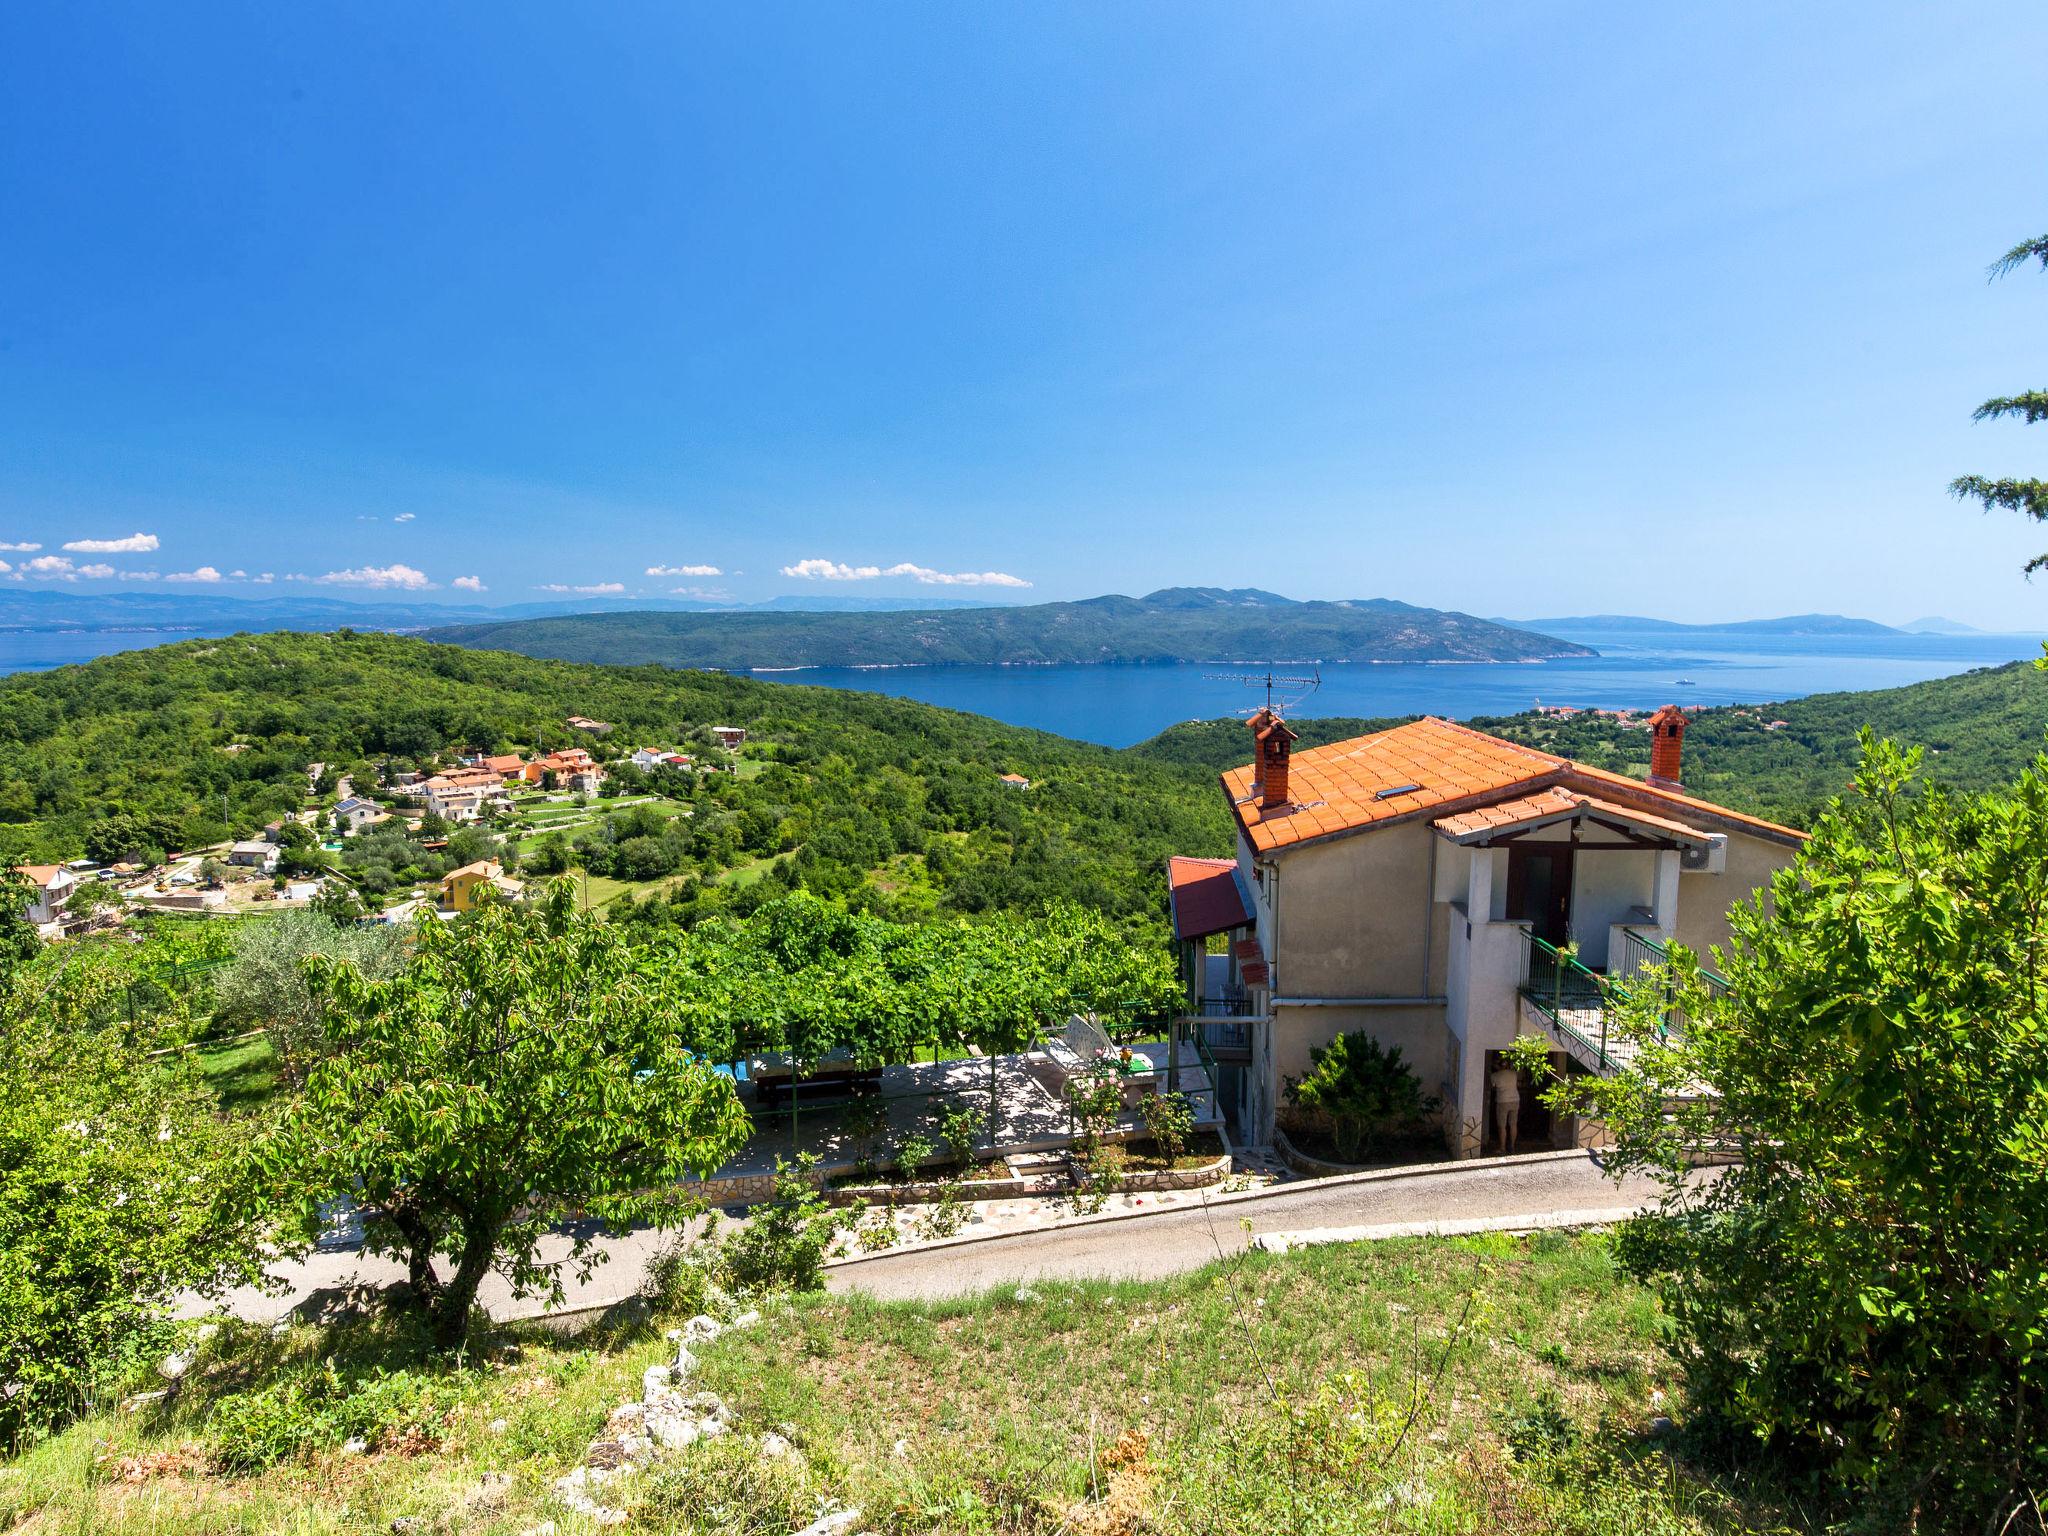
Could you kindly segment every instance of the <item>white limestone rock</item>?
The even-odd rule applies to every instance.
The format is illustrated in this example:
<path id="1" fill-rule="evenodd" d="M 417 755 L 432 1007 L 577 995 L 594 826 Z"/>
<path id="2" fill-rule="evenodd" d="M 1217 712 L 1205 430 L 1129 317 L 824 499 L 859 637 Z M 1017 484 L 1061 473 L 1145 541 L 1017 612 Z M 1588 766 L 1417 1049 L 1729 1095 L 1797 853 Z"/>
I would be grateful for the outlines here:
<path id="1" fill-rule="evenodd" d="M 671 1366 L 657 1364 L 646 1368 L 642 1376 L 643 1402 L 652 1402 L 668 1391 L 675 1374 Z"/>
<path id="2" fill-rule="evenodd" d="M 796 1532 L 791 1536 L 840 1536 L 858 1522 L 861 1514 L 857 1508 L 845 1508 L 823 1514 L 809 1525 Z"/>

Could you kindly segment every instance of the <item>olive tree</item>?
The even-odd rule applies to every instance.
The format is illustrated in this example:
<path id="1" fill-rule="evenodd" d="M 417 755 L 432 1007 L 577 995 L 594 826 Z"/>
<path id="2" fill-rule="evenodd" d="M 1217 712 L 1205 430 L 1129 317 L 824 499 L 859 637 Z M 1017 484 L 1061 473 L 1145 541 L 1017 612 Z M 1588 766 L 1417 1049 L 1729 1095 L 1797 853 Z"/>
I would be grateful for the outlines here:
<path id="1" fill-rule="evenodd" d="M 2048 756 L 2006 791 L 1964 801 L 1916 786 L 1917 758 L 1865 734 L 1865 758 L 1850 798 L 1831 807 L 1795 865 L 1731 914 L 1732 944 L 1717 956 L 1726 986 L 1680 949 L 1655 986 L 1639 987 L 1628 1026 L 1640 1048 L 1631 1072 L 1554 1088 L 1552 1103 L 1591 1110 L 1614 1130 L 1613 1170 L 1650 1172 L 1666 1185 L 1658 1210 L 1624 1229 L 1622 1262 L 1656 1289 L 1672 1321 L 1691 1396 L 1704 1421 L 1740 1429 L 1834 1475 L 1842 1489 L 1893 1527 L 1997 1529 L 2048 1484 L 2048 1178 Z M 1687 1176 L 1701 1148 L 1741 1154 L 1715 1179 Z M 1675 1014 L 1682 1026 L 1667 1037 L 1657 1026 Z"/>
<path id="2" fill-rule="evenodd" d="M 233 929 L 233 959 L 215 981 L 219 1021 L 234 1028 L 265 1030 L 287 1075 L 301 1076 L 325 1042 L 324 1002 L 313 993 L 305 962 L 314 955 L 347 961 L 364 977 L 380 981 L 393 975 L 405 964 L 404 935 L 393 925 L 340 924 L 321 911 L 286 912 L 273 918 L 241 921 Z"/>
<path id="3" fill-rule="evenodd" d="M 594 1238 L 673 1211 L 674 1185 L 687 1174 L 707 1175 L 742 1145 L 749 1125 L 729 1080 L 702 1063 L 682 1044 L 677 993 L 667 978 L 601 920 L 577 914 L 573 889 L 561 882 L 532 904 L 495 904 L 455 924 L 421 923 L 406 968 L 380 980 L 348 960 L 318 954 L 305 962 L 332 1046 L 257 1150 L 251 1190 L 261 1205 L 293 1216 L 309 1241 L 328 1201 L 350 1195 L 362 1205 L 366 1248 L 404 1260 L 413 1304 L 426 1313 L 438 1348 L 462 1348 L 479 1285 L 495 1270 L 520 1294 L 562 1295 L 561 1268 L 540 1259 L 540 1240 L 576 1215 L 565 1263 L 585 1275 L 603 1259 Z"/>

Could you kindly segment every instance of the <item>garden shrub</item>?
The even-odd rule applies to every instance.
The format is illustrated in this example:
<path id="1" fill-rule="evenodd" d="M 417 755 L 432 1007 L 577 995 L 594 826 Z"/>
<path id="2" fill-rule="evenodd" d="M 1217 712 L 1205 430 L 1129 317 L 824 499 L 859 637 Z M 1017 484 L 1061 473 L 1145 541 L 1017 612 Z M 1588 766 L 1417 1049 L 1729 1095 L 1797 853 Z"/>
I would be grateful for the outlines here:
<path id="1" fill-rule="evenodd" d="M 840 1230 L 848 1223 L 850 1214 L 825 1202 L 812 1179 L 817 1157 L 803 1153 L 793 1165 L 778 1158 L 771 1200 L 754 1206 L 745 1224 L 736 1228 L 720 1246 L 722 1278 L 729 1289 L 744 1296 L 779 1291 L 802 1292 L 823 1289 L 822 1267 Z"/>
<path id="2" fill-rule="evenodd" d="M 1319 1112 L 1328 1120 L 1341 1160 L 1359 1162 L 1381 1137 L 1419 1128 L 1432 1105 L 1398 1047 L 1387 1048 L 1365 1031 L 1345 1033 L 1310 1052 L 1311 1070 L 1301 1078 L 1288 1080 L 1285 1092 L 1290 1104 Z"/>

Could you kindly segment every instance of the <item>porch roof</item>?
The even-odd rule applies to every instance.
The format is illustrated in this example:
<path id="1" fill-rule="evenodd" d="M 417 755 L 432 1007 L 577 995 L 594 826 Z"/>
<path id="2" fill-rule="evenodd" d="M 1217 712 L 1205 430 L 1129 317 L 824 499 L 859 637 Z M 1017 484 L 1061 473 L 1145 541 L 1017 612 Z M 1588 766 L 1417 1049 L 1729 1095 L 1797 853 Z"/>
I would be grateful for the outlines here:
<path id="1" fill-rule="evenodd" d="M 1215 933 L 1251 925 L 1253 917 L 1238 881 L 1235 860 L 1174 856 L 1169 859 L 1168 880 L 1175 938 L 1185 941 L 1201 939 Z"/>
<path id="2" fill-rule="evenodd" d="M 1481 845 L 1560 822 L 1583 819 L 1652 844 L 1705 845 L 1709 834 L 1684 823 L 1562 787 L 1552 787 L 1536 794 L 1473 808 L 1432 822 L 1434 830 L 1459 845 Z"/>

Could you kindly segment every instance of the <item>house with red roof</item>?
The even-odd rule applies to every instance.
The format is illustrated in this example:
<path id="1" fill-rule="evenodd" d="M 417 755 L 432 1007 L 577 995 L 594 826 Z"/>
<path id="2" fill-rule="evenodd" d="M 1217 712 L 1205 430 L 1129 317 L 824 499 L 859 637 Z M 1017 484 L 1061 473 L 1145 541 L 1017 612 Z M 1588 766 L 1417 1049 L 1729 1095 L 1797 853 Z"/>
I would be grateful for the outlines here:
<path id="1" fill-rule="evenodd" d="M 1730 936 L 1726 913 L 1794 859 L 1804 834 L 1685 793 L 1681 780 L 1685 712 L 1669 705 L 1649 717 L 1651 773 L 1636 780 L 1433 717 L 1295 753 L 1295 734 L 1269 709 L 1252 718 L 1254 761 L 1220 776 L 1237 832 L 1234 858 L 1170 860 L 1169 899 L 1190 999 L 1182 1028 L 1201 1031 L 1223 1069 L 1220 1087 L 1250 1145 L 1271 1143 L 1289 1082 L 1309 1070 L 1311 1050 L 1346 1032 L 1364 1031 L 1401 1054 L 1442 1106 L 1446 1139 L 1458 1155 L 1590 1141 L 1598 1128 L 1552 1119 L 1500 1054 L 1521 1035 L 1544 1036 L 1558 1071 L 1610 1073 L 1625 1066 L 1631 1047 L 1610 1025 L 1616 999 L 1674 940 L 1703 956 Z"/>
<path id="2" fill-rule="evenodd" d="M 65 865 L 20 865 L 17 871 L 33 889 L 33 894 L 24 914 L 27 920 L 47 937 L 55 937 L 61 931 L 64 903 L 78 883 L 76 874 Z"/>

